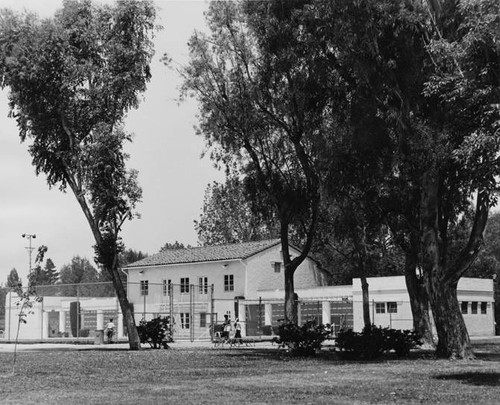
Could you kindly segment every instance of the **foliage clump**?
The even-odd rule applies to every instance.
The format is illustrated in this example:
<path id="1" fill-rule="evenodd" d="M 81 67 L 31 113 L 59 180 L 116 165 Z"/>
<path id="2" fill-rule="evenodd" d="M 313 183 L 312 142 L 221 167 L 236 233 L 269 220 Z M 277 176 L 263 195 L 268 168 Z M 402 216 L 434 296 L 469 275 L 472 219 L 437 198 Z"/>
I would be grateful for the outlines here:
<path id="1" fill-rule="evenodd" d="M 282 347 L 286 347 L 293 356 L 311 356 L 315 355 L 316 351 L 320 349 L 322 344 L 326 339 L 330 332 L 323 325 L 315 323 L 314 321 L 309 321 L 300 326 L 293 323 L 286 323 L 279 326 L 279 342 Z"/>
<path id="2" fill-rule="evenodd" d="M 137 328 L 141 344 L 142 343 L 149 343 L 152 348 L 157 349 L 163 348 L 167 349 L 169 348 L 168 343 L 173 342 L 172 333 L 169 317 L 161 318 L 163 317 L 158 317 L 149 321 L 141 320 Z"/>
<path id="3" fill-rule="evenodd" d="M 378 358 L 387 352 L 394 351 L 397 357 L 407 357 L 411 350 L 422 344 L 421 340 L 417 333 L 411 330 L 399 330 L 388 328 L 377 327 L 373 325 L 370 327 L 365 327 L 362 332 L 354 332 L 352 329 L 340 331 L 336 339 L 336 346 L 342 358 L 348 359 L 365 360 L 372 360 Z"/>

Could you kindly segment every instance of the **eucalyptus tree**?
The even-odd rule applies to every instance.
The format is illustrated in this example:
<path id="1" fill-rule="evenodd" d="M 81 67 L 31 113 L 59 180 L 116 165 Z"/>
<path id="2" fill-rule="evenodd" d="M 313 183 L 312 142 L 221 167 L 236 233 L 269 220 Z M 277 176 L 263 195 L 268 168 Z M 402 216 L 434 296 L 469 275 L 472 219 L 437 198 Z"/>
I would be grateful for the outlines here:
<path id="1" fill-rule="evenodd" d="M 22 281 L 19 276 L 17 271 L 14 267 L 9 273 L 6 283 L 6 287 L 11 288 L 18 288 L 21 284 L 22 286 Z"/>
<path id="2" fill-rule="evenodd" d="M 310 251 L 317 222 L 320 199 L 320 173 L 317 163 L 318 142 L 331 128 L 331 121 L 325 118 L 332 108 L 329 95 L 334 87 L 327 61 L 320 57 L 320 45 L 307 36 L 302 36 L 302 3 L 281 1 L 261 2 L 244 1 L 240 2 L 212 2 L 207 16 L 210 34 L 195 33 L 190 40 L 190 62 L 182 72 L 184 79 L 183 96 L 193 95 L 198 99 L 200 112 L 199 133 L 204 136 L 212 159 L 243 177 L 248 188 L 261 193 L 263 206 L 272 207 L 278 220 L 284 266 L 285 300 L 285 320 L 297 323 L 297 305 L 294 286 L 294 272 Z M 292 259 L 290 252 L 290 232 L 292 227 L 299 229 L 304 236 L 300 255 Z M 307 19 L 314 20 L 314 15 L 306 15 Z"/>
<path id="3" fill-rule="evenodd" d="M 429 54 L 433 64 L 432 74 L 426 84 L 425 91 L 430 107 L 426 112 L 426 123 L 430 129 L 427 137 L 430 147 L 425 160 L 426 167 L 422 176 L 422 200 L 421 205 L 423 269 L 430 296 L 438 337 L 437 353 L 442 356 L 465 358 L 473 355 L 468 335 L 458 303 L 456 293 L 458 282 L 474 262 L 483 244 L 483 235 L 487 222 L 489 208 L 496 203 L 496 193 L 500 171 L 500 107 L 498 103 L 500 96 L 500 21 L 498 17 L 498 2 L 489 0 L 456 2 L 449 0 L 429 2 L 432 20 L 428 44 Z M 457 255 L 450 259 L 448 253 L 450 246 L 450 228 L 467 209 L 472 198 L 475 202 L 467 241 Z"/>
<path id="4" fill-rule="evenodd" d="M 244 183 L 236 177 L 228 177 L 224 183 L 213 182 L 207 186 L 201 214 L 198 221 L 195 221 L 195 228 L 200 242 L 205 245 L 246 242 L 250 241 L 275 238 L 279 235 L 271 209 L 264 212 L 264 207 L 258 205 L 253 196 L 246 192 Z"/>
<path id="5" fill-rule="evenodd" d="M 0 81 L 2 88 L 8 88 L 11 116 L 16 119 L 22 141 L 29 142 L 29 150 L 37 174 L 45 174 L 49 186 L 72 191 L 87 220 L 95 241 L 96 260 L 111 277 L 129 333 L 130 349 L 140 349 L 135 323 L 119 273 L 118 256 L 122 248 L 119 233 L 124 222 L 134 216 L 135 206 L 142 196 L 135 171 L 126 169 L 127 156 L 123 151 L 124 143 L 131 140 L 121 124 L 128 109 L 139 107 L 139 93 L 144 92 L 151 75 L 149 65 L 153 54 L 152 37 L 154 32 L 155 9 L 150 1 L 122 1 L 113 6 L 95 5 L 90 0 L 78 1 L 67 0 L 53 18 L 41 19 L 31 13 L 17 14 L 3 9 L 0 18 Z"/>

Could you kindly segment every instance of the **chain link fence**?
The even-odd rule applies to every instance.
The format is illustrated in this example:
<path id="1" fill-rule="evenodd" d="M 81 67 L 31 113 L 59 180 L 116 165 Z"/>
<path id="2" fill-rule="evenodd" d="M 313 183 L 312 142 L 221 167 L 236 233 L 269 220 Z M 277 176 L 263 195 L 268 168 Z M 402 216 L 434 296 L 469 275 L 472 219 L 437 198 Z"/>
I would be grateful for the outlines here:
<path id="1" fill-rule="evenodd" d="M 172 284 L 165 280 L 160 283 L 143 282 L 127 285 L 129 298 L 137 324 L 159 317 L 168 318 L 174 340 L 211 340 L 215 333 L 221 330 L 225 316 L 232 322 L 239 318 L 243 335 L 249 337 L 263 337 L 276 335 L 280 324 L 284 319 L 284 301 L 279 299 L 267 300 L 261 298 L 252 300 L 239 297 L 226 298 L 214 295 L 214 288 L 203 280 L 197 285 L 185 283 Z M 31 308 L 26 324 L 21 326 L 20 339 L 40 340 L 97 338 L 111 318 L 117 326 L 117 338 L 126 338 L 126 331 L 112 283 L 86 283 L 82 284 L 39 286 L 35 287 L 36 294 L 43 299 Z M 298 299 L 299 323 L 314 321 L 320 324 L 329 324 L 334 335 L 341 329 L 361 330 L 362 326 L 362 302 L 348 297 L 324 297 L 315 299 Z M 373 324 L 396 329 L 413 329 L 410 301 L 392 301 L 386 302 L 370 301 L 370 317 Z M 3 287 L 0 291 L 0 338 L 8 341 L 15 339 L 19 317 L 19 297 L 15 291 Z M 492 303 L 483 302 L 462 302 L 462 308 L 468 328 L 488 330 L 493 323 Z"/>

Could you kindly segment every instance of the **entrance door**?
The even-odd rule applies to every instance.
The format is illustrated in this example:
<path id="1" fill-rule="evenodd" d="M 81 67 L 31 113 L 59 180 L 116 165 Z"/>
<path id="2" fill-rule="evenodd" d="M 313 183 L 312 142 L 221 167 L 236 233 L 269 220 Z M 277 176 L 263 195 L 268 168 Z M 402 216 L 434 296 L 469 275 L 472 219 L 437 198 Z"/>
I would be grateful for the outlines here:
<path id="1" fill-rule="evenodd" d="M 48 332 L 48 336 L 49 338 L 58 337 L 59 335 L 59 312 L 53 310 L 48 313 L 48 328 L 49 328 Z"/>

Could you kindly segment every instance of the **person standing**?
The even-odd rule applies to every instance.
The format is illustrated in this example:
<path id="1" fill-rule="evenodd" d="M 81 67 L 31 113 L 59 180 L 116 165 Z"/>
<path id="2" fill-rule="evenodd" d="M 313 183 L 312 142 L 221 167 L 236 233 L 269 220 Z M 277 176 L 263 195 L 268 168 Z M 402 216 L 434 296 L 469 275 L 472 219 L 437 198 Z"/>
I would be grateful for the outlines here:
<path id="1" fill-rule="evenodd" d="M 224 315 L 223 330 L 222 338 L 223 342 L 227 343 L 229 342 L 231 327 L 231 322 L 228 315 Z"/>
<path id="2" fill-rule="evenodd" d="M 235 330 L 234 342 L 236 343 L 243 344 L 243 342 L 241 334 L 241 325 L 239 321 L 239 318 L 236 318 L 234 326 Z"/>
<path id="3" fill-rule="evenodd" d="M 108 344 L 111 343 L 112 343 L 112 339 L 114 334 L 115 325 L 113 322 L 113 318 L 110 318 L 110 321 L 107 323 L 106 328 L 106 333 L 108 340 Z"/>

